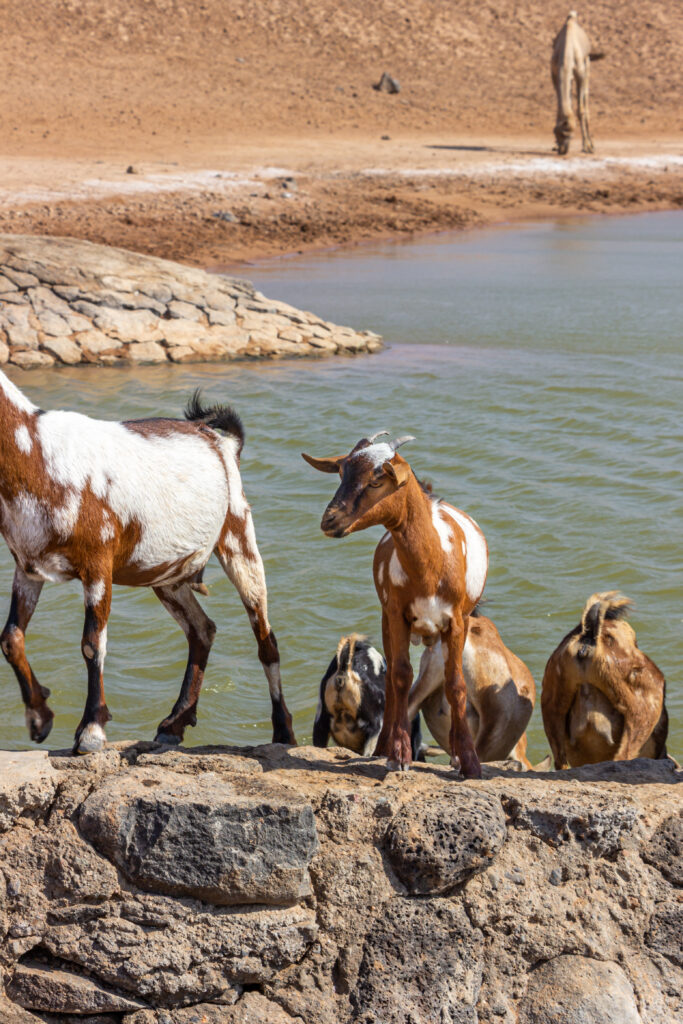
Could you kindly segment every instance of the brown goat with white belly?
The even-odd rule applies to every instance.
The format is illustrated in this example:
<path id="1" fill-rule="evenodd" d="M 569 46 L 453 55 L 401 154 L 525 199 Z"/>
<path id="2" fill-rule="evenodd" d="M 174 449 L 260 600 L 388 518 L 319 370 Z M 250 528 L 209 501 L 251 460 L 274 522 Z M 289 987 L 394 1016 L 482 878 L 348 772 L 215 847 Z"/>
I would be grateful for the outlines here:
<path id="1" fill-rule="evenodd" d="M 482 763 L 512 758 L 531 768 L 526 755 L 526 729 L 534 707 L 536 690 L 533 677 L 525 664 L 504 644 L 494 623 L 475 609 L 470 615 L 467 636 L 463 652 L 463 668 L 467 689 L 467 717 L 477 753 Z M 451 713 L 444 689 L 444 658 L 441 643 L 425 649 L 422 656 L 417 680 L 411 691 L 408 712 L 410 720 L 421 711 L 435 741 L 445 750 L 449 752 Z"/>
<path id="2" fill-rule="evenodd" d="M 440 640 L 445 650 L 445 691 L 451 707 L 450 753 L 465 777 L 481 777 L 481 769 L 466 719 L 466 685 L 461 666 L 467 629 L 467 617 L 482 596 L 488 568 L 488 553 L 485 537 L 475 522 L 463 512 L 429 495 L 417 480 L 410 466 L 395 450 L 411 437 L 377 443 L 378 434 L 360 440 L 348 455 L 323 458 L 303 457 L 310 465 L 323 472 L 340 474 L 341 484 L 322 517 L 321 528 L 328 537 L 342 537 L 371 526 L 384 525 L 387 530 L 376 549 L 373 569 L 375 585 L 382 607 L 383 644 L 387 665 L 385 714 L 375 753 L 388 758 L 390 769 L 405 770 L 412 762 L 408 702 L 413 675 L 409 654 L 411 635 L 430 645 Z"/>
<path id="3" fill-rule="evenodd" d="M 631 601 L 615 591 L 592 594 L 585 606 L 581 621 L 561 642 L 548 661 L 543 678 L 541 703 L 544 725 L 557 769 L 609 760 L 626 760 L 640 756 L 656 758 L 665 757 L 668 720 L 665 704 L 665 679 L 659 669 L 637 646 L 635 632 L 625 620 Z"/>

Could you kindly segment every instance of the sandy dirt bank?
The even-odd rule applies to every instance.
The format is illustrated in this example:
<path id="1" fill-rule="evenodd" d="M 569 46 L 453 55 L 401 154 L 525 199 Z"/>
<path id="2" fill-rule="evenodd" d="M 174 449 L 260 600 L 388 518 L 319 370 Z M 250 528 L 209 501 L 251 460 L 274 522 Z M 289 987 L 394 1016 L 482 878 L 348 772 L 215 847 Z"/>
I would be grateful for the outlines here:
<path id="1" fill-rule="evenodd" d="M 596 156 L 583 157 L 575 141 L 565 161 L 552 154 L 555 99 L 549 75 L 550 44 L 569 11 L 565 0 L 480 3 L 468 0 L 379 0 L 370 7 L 360 0 L 207 0 L 194 4 L 163 0 L 27 0 L 19 5 L 2 0 L 3 60 L 0 64 L 0 232 L 65 234 L 206 266 L 229 265 L 280 253 L 515 219 L 678 207 L 683 201 L 683 7 L 674 0 L 624 0 L 617 12 L 611 0 L 597 0 L 578 13 L 594 48 L 605 55 L 591 70 L 591 114 Z M 400 80 L 400 92 L 392 96 L 372 88 L 385 70 Z"/>

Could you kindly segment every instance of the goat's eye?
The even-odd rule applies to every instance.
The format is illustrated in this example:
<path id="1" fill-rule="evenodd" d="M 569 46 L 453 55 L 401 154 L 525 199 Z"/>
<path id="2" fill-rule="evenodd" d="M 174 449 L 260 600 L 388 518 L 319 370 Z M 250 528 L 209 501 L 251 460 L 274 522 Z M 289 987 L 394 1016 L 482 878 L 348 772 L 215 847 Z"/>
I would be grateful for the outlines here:
<path id="1" fill-rule="evenodd" d="M 374 488 L 379 487 L 383 483 L 383 479 L 380 477 L 381 478 L 374 479 L 370 481 L 369 486 Z"/>

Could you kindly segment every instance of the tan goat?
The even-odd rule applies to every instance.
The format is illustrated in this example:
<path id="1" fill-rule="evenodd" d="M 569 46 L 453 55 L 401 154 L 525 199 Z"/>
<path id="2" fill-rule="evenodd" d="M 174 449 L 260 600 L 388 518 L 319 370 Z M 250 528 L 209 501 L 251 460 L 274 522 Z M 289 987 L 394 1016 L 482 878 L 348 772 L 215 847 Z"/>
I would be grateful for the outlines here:
<path id="1" fill-rule="evenodd" d="M 534 680 L 527 666 L 504 644 L 493 621 L 476 611 L 469 618 L 469 626 L 463 653 L 463 669 L 467 690 L 467 720 L 480 761 L 487 762 L 514 758 L 531 769 L 526 753 L 525 731 L 534 706 L 536 690 Z M 448 753 L 451 722 L 450 706 L 444 691 L 444 663 L 442 647 L 439 643 L 423 652 L 418 677 L 410 695 L 408 716 L 411 721 L 420 710 L 436 742 Z"/>
<path id="2" fill-rule="evenodd" d="M 582 150 L 590 154 L 595 150 L 590 134 L 588 108 L 589 86 L 589 69 L 591 58 L 598 59 L 604 55 L 590 53 L 590 45 L 586 34 L 578 23 L 576 11 L 571 11 L 554 41 L 551 62 L 551 75 L 557 98 L 557 116 L 554 130 L 559 155 L 566 155 L 569 149 L 570 139 L 575 127 L 575 120 L 572 110 L 572 85 L 576 81 L 578 114 L 582 135 Z"/>
<path id="3" fill-rule="evenodd" d="M 593 594 L 586 603 L 581 621 L 562 641 L 548 661 L 543 678 L 541 703 L 544 726 L 557 769 L 609 760 L 625 760 L 641 756 L 656 758 L 665 757 L 668 720 L 665 704 L 665 678 L 655 664 L 638 649 L 634 630 L 624 619 L 632 602 L 616 591 Z"/>

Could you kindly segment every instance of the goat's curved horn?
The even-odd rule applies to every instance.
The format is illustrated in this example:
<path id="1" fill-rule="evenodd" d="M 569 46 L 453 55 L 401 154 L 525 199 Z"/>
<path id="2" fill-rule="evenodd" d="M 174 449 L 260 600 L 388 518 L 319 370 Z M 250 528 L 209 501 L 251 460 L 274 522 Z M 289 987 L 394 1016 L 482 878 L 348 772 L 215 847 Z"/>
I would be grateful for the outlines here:
<path id="1" fill-rule="evenodd" d="M 382 430 L 369 437 L 368 440 L 370 444 L 374 443 L 378 437 L 389 434 L 389 431 L 385 430 Z"/>
<path id="2" fill-rule="evenodd" d="M 406 443 L 410 441 L 415 440 L 415 437 L 411 435 L 406 435 L 389 443 L 394 452 L 401 446 Z"/>

